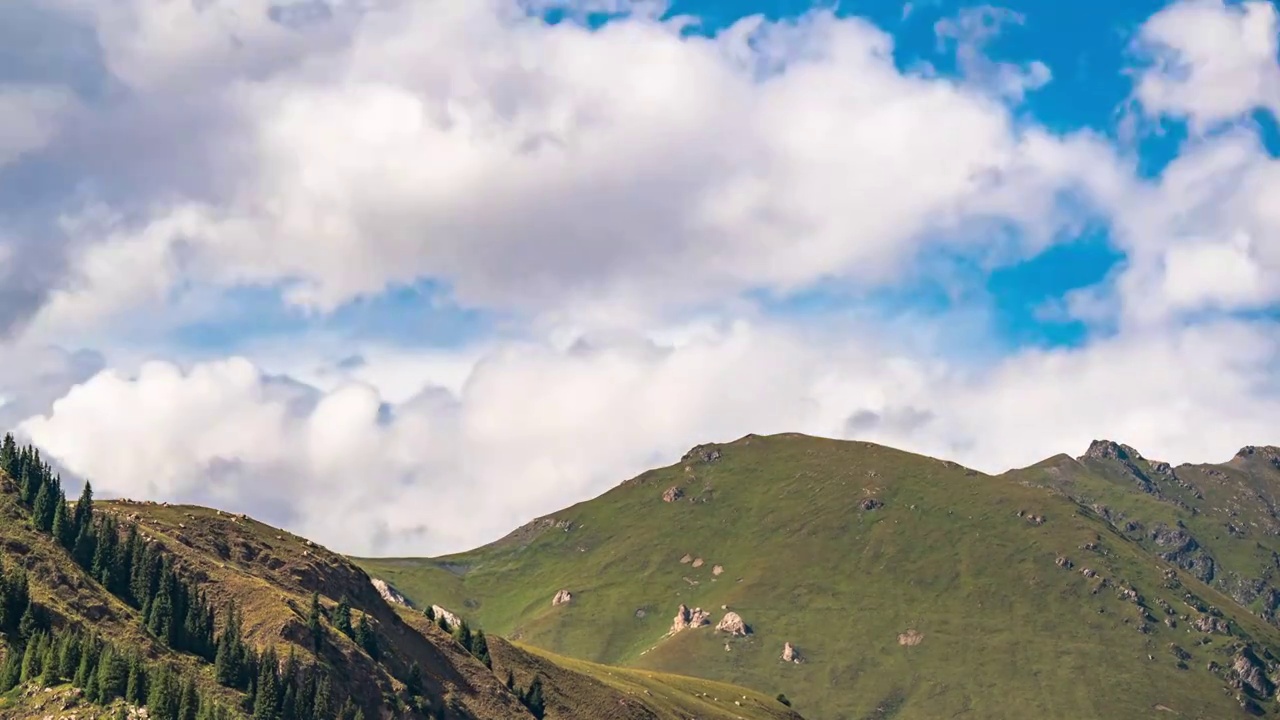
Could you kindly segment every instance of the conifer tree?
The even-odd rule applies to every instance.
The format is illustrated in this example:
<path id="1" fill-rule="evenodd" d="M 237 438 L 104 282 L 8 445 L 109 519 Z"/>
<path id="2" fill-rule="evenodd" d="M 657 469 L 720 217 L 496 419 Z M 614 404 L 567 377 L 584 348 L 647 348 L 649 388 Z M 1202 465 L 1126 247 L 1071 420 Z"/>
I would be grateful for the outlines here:
<path id="1" fill-rule="evenodd" d="M 200 700 L 198 692 L 193 678 L 188 677 L 183 685 L 180 697 L 177 720 L 197 720 L 197 715 L 199 710 Z"/>
<path id="2" fill-rule="evenodd" d="M 68 680 L 73 678 L 79 663 L 83 639 L 79 632 L 70 632 L 64 634 L 59 646 L 58 661 L 58 672 L 59 676 Z"/>
<path id="3" fill-rule="evenodd" d="M 28 639 L 24 652 L 21 669 L 21 682 L 24 683 L 34 681 L 41 673 L 41 665 L 42 657 L 39 646 L 39 636 Z"/>
<path id="4" fill-rule="evenodd" d="M 24 653 L 19 653 L 12 647 L 7 654 L 4 663 L 0 668 L 0 693 L 5 693 L 20 685 Z"/>
<path id="5" fill-rule="evenodd" d="M 309 633 L 311 638 L 313 651 L 319 652 L 323 639 L 323 626 L 321 620 L 321 607 L 317 591 L 312 593 L 308 622 Z"/>
<path id="6" fill-rule="evenodd" d="M 43 687 L 51 687 L 58 684 L 60 677 L 59 670 L 58 643 L 50 636 L 45 636 L 43 643 L 41 666 L 42 672 L 39 682 Z"/>
<path id="7" fill-rule="evenodd" d="M 130 656 L 128 676 L 126 684 L 125 699 L 131 704 L 142 706 L 147 701 L 147 679 L 145 667 L 140 656 L 136 653 Z"/>
<path id="8" fill-rule="evenodd" d="M 18 473 L 18 451 L 16 443 L 12 434 L 6 433 L 2 443 L 0 443 L 0 469 L 16 481 Z"/>
<path id="9" fill-rule="evenodd" d="M 454 639 L 465 649 L 471 653 L 473 646 L 473 638 L 471 630 L 466 620 L 462 619 L 454 629 L 453 634 Z"/>
<path id="10" fill-rule="evenodd" d="M 90 639 L 84 643 L 81 654 L 81 658 L 72 683 L 77 687 L 84 689 L 88 688 L 92 680 L 96 679 L 96 674 L 98 655 L 100 651 L 100 643 L 95 639 Z"/>
<path id="11" fill-rule="evenodd" d="M 472 641 L 472 653 L 478 659 L 487 667 L 492 668 L 492 662 L 488 648 L 484 631 L 481 629 L 476 631 Z"/>
<path id="12" fill-rule="evenodd" d="M 93 493 L 91 483 L 86 480 L 79 499 L 76 504 L 72 518 L 72 524 L 77 535 L 90 524 L 93 515 L 92 511 L 93 507 Z"/>
<path id="13" fill-rule="evenodd" d="M 349 637 L 354 637 L 354 630 L 351 621 L 351 609 L 349 604 L 344 597 L 337 607 L 333 621 L 336 628 L 341 632 Z"/>
<path id="14" fill-rule="evenodd" d="M 71 521 L 68 515 L 68 510 L 65 498 L 61 498 L 58 503 L 53 518 L 50 532 L 55 541 L 65 548 L 73 543 L 74 538 L 70 537 L 71 527 Z"/>
<path id="15" fill-rule="evenodd" d="M 539 720 L 542 720 L 545 714 L 545 704 L 540 676 L 535 676 L 523 697 L 523 703 L 533 716 Z"/>
<path id="16" fill-rule="evenodd" d="M 165 720 L 173 720 L 178 712 L 179 694 L 173 671 L 168 665 L 162 665 L 150 680 L 148 692 L 147 707 L 152 717 Z"/>
<path id="17" fill-rule="evenodd" d="M 422 695 L 423 685 L 423 675 L 420 665 L 415 661 L 411 663 L 405 682 L 406 687 L 411 696 L 416 697 Z"/>
<path id="18" fill-rule="evenodd" d="M 114 648 L 107 646 L 99 658 L 97 675 L 98 683 L 98 697 L 100 702 L 107 703 L 119 697 L 123 697 L 127 689 L 128 668 L 124 660 Z"/>
<path id="19" fill-rule="evenodd" d="M 312 706 L 310 717 L 316 720 L 332 717 L 333 706 L 330 681 L 328 675 L 322 673 L 316 683 L 316 689 Z"/>
<path id="20" fill-rule="evenodd" d="M 424 610 L 425 616 L 431 621 L 435 622 L 436 618 L 434 606 L 428 604 Z"/>
<path id="21" fill-rule="evenodd" d="M 355 639 L 358 645 L 372 658 L 376 660 L 379 658 L 379 650 L 376 635 L 368 619 L 367 615 L 362 614 L 355 631 Z"/>
<path id="22" fill-rule="evenodd" d="M 56 507 L 57 500 L 53 495 L 52 486 L 46 483 L 41 483 L 33 505 L 32 518 L 35 525 L 39 530 L 46 533 L 51 530 L 52 522 Z"/>
<path id="23" fill-rule="evenodd" d="M 273 648 L 268 648 L 263 654 L 259 663 L 258 678 L 254 695 L 253 716 L 256 720 L 277 720 L 281 699 L 278 672 L 278 659 Z"/>
<path id="24" fill-rule="evenodd" d="M 42 628 L 41 618 L 39 616 L 35 604 L 28 599 L 27 605 L 19 620 L 17 631 L 19 638 L 24 640 L 28 640 L 35 636 Z"/>

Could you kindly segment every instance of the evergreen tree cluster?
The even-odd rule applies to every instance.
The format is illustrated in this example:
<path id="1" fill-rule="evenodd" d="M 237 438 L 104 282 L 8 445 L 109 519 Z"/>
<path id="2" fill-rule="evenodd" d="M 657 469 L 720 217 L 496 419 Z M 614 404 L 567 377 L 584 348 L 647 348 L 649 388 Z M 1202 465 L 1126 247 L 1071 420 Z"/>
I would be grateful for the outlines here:
<path id="1" fill-rule="evenodd" d="M 523 690 L 517 686 L 512 672 L 508 670 L 505 682 L 507 689 L 513 692 L 520 701 L 537 720 L 542 720 L 545 714 L 545 701 L 543 695 L 542 682 L 540 676 L 535 675 L 528 688 Z"/>
<path id="2" fill-rule="evenodd" d="M 87 702 L 105 705 L 117 700 L 148 709 L 151 716 L 160 720 L 229 720 L 235 716 L 222 706 L 202 698 L 193 677 L 184 678 L 167 664 L 149 667 L 136 651 L 127 653 L 100 638 L 75 630 L 54 633 L 41 630 L 23 644 L 12 644 L 0 671 L 0 692 L 7 692 L 17 686 L 32 683 L 42 687 L 52 687 L 65 682 L 83 690 Z"/>
<path id="3" fill-rule="evenodd" d="M 213 664 L 218 683 L 246 693 L 245 710 L 259 720 L 362 720 L 362 713 L 349 698 L 338 698 L 326 673 L 313 666 L 303 667 L 292 654 L 282 668 L 273 648 L 259 654 L 243 640 L 241 619 L 233 605 L 220 632 L 215 633 L 215 612 L 203 592 L 180 576 L 171 559 L 157 545 L 142 540 L 134 524 L 123 537 L 116 520 L 108 515 L 94 516 L 92 487 L 87 481 L 74 508 L 68 505 L 58 477 L 33 446 L 19 448 L 10 434 L 0 442 L 0 468 L 18 483 L 21 501 L 31 512 L 32 524 L 62 545 L 77 563 L 110 592 L 140 611 L 145 629 L 172 649 L 189 652 Z M 119 697 L 149 708 L 152 717 L 168 720 L 220 720 L 231 715 L 212 705 L 205 711 L 193 681 L 184 682 L 168 665 L 149 672 L 137 655 L 124 655 L 100 639 L 73 634 L 53 637 L 38 607 L 30 601 L 27 576 L 21 570 L 6 574 L 0 570 L 0 630 L 12 644 L 0 677 L 1 692 L 39 678 L 50 684 L 68 679 L 84 690 L 89 701 L 106 703 Z M 366 617 L 353 629 L 347 605 L 345 626 L 338 618 L 334 623 L 377 659 L 377 639 Z M 311 630 L 317 651 L 323 636 L 318 596 L 313 596 Z"/>
<path id="4" fill-rule="evenodd" d="M 487 667 L 492 668 L 492 660 L 488 649 L 487 640 L 483 630 L 479 628 L 473 632 L 465 619 L 461 619 L 459 623 L 452 629 L 452 636 L 462 647 L 479 660 Z"/>

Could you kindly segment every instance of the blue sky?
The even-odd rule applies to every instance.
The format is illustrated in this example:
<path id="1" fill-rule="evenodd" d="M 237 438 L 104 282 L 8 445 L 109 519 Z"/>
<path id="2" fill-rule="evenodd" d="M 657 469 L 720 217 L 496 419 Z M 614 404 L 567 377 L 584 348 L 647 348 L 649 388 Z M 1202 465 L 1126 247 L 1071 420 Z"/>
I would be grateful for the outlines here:
<path id="1" fill-rule="evenodd" d="M 20 0 L 0 4 L 0 423 L 110 494 L 205 502 L 253 513 L 357 554 L 458 551 L 595 493 L 701 442 L 787 430 L 878 442 L 998 472 L 1112 437 L 1168 462 L 1222 460 L 1241 445 L 1272 442 L 1280 406 L 1280 146 L 1280 12 L 1258 1 L 911 3 L 676 2 L 655 18 L 652 3 L 623 0 L 387 0 L 374 6 L 333 0 L 144 0 L 56 5 Z"/>

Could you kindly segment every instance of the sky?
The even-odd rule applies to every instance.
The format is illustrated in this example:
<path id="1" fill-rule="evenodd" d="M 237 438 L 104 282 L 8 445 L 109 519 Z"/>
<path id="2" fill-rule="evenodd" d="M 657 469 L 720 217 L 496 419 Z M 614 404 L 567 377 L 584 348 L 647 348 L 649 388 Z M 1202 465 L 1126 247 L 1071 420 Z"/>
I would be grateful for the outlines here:
<path id="1" fill-rule="evenodd" d="M 68 479 L 91 479 L 99 495 L 209 504 L 258 517 L 354 555 L 419 555 L 460 551 L 494 539 L 528 520 L 601 493 L 648 467 L 673 463 L 693 444 L 790 431 L 878 442 L 1000 473 L 1110 437 L 1167 462 L 1223 462 L 1243 445 L 1280 443 L 1280 74 L 1277 10 L 1270 2 L 870 2 L 554 0 L 10 0 L 0 4 L 0 426 L 37 445 Z"/>

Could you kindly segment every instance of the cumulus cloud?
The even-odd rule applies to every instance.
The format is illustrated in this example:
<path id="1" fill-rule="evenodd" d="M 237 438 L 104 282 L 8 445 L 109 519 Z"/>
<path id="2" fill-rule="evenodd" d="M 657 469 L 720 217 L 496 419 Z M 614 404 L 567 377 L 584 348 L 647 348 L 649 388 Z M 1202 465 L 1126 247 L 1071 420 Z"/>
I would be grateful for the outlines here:
<path id="1" fill-rule="evenodd" d="M 656 342 L 649 338 L 574 343 L 561 349 L 545 343 L 503 345 L 480 358 L 457 393 L 429 383 L 413 397 L 389 406 L 373 386 L 349 381 L 323 393 L 280 383 L 243 358 L 204 363 L 183 369 L 167 363 L 148 363 L 134 377 L 106 371 L 72 390 L 45 416 L 28 420 L 20 429 L 76 473 L 92 476 L 106 492 L 201 502 L 252 512 L 355 554 L 456 551 L 493 538 L 541 513 L 550 512 L 604 490 L 644 468 L 672 462 L 695 441 L 730 440 L 745 434 L 797 431 L 870 440 L 959 460 L 992 472 L 1027 464 L 1059 452 L 1079 453 L 1097 436 L 1113 436 L 1169 461 L 1226 459 L 1247 438 L 1264 438 L 1280 411 L 1280 398 L 1262 391 L 1276 382 L 1277 339 L 1263 328 L 1225 324 L 1166 336 L 1121 338 L 1086 349 L 1028 353 L 980 372 L 904 354 L 875 340 L 877 333 L 847 335 L 740 321 L 682 342 Z"/>
<path id="2" fill-rule="evenodd" d="M 1143 25 L 1137 39 L 1137 50 L 1150 60 L 1150 66 L 1139 75 L 1135 92 L 1145 111 L 1154 115 L 1165 114 L 1187 118 L 1196 129 L 1202 130 L 1222 121 L 1233 119 L 1258 108 L 1280 113 L 1280 70 L 1277 66 L 1278 42 L 1277 11 L 1273 3 L 1254 0 L 1248 2 L 1228 4 L 1222 0 L 1182 0 L 1157 13 Z"/>
<path id="3" fill-rule="evenodd" d="M 980 85 L 902 73 L 894 64 L 891 37 L 864 21 L 817 10 L 792 21 L 743 20 L 712 38 L 681 31 L 686 21 L 635 12 L 595 30 L 571 23 L 549 25 L 504 0 L 459 4 L 392 2 L 292 29 L 270 21 L 263 2 L 231 12 L 226 2 L 86 4 L 103 30 L 107 65 L 147 102 L 166 106 L 194 86 L 203 98 L 190 145 L 220 149 L 216 156 L 173 146 L 182 165 L 206 171 L 200 182 L 168 183 L 146 208 L 75 219 L 76 236 L 90 245 L 40 319 L 45 325 L 76 328 L 144 302 L 180 282 L 285 284 L 291 302 L 325 312 L 353 298 L 428 275 L 447 283 L 464 304 L 538 313 L 588 307 L 632 313 L 686 307 L 758 288 L 794 290 L 823 277 L 888 283 L 924 248 L 939 244 L 1006 263 L 1038 250 L 1084 208 L 1112 203 L 1128 182 L 1104 142 L 1085 133 L 1061 136 L 1015 122 L 1007 107 Z M 998 227 L 1017 227 L 1020 240 L 990 254 L 982 242 Z M 101 272 L 117 265 L 146 269 L 128 276 Z"/>

